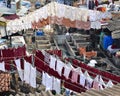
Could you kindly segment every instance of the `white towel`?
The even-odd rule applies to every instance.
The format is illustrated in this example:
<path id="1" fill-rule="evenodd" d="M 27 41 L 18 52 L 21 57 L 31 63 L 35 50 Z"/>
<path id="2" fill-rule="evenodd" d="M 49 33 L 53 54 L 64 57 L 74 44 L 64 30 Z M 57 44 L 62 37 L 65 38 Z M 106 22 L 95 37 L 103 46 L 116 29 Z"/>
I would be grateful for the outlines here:
<path id="1" fill-rule="evenodd" d="M 25 83 L 29 83 L 27 84 L 31 83 L 29 82 L 30 78 L 30 72 L 31 66 L 29 62 L 24 61 L 24 79 Z"/>
<path id="2" fill-rule="evenodd" d="M 51 55 L 50 58 L 50 69 L 51 67 L 54 71 L 55 69 L 56 58 Z"/>
<path id="3" fill-rule="evenodd" d="M 52 90 L 53 80 L 53 76 L 51 76 L 48 74 L 46 74 L 46 92 L 48 90 Z"/>
<path id="4" fill-rule="evenodd" d="M 5 64 L 6 63 L 2 62 L 0 64 L 0 70 L 5 72 Z"/>
<path id="5" fill-rule="evenodd" d="M 42 83 L 45 87 L 46 83 L 46 73 L 42 72 Z"/>
<path id="6" fill-rule="evenodd" d="M 80 86 L 81 84 L 84 88 L 85 85 L 85 83 L 86 77 L 83 75 L 85 74 L 80 74 Z"/>
<path id="7" fill-rule="evenodd" d="M 107 88 L 110 88 L 114 85 L 110 79 L 106 85 Z"/>
<path id="8" fill-rule="evenodd" d="M 16 59 L 18 60 L 15 60 L 15 62 L 18 72 L 20 78 L 23 82 L 24 75 L 23 71 L 21 67 L 20 59 Z"/>
<path id="9" fill-rule="evenodd" d="M 56 93 L 59 94 L 60 94 L 61 89 L 60 85 L 61 87 L 61 81 L 59 80 L 60 79 L 54 78 L 53 85 L 53 90 L 56 90 Z"/>
<path id="10" fill-rule="evenodd" d="M 71 68 L 66 65 L 64 68 L 64 75 L 68 80 L 70 72 L 72 69 L 73 68 Z"/>
<path id="11" fill-rule="evenodd" d="M 36 88 L 36 67 L 33 67 L 31 64 L 30 67 L 31 65 L 30 76 L 30 85 L 34 88 Z"/>
<path id="12" fill-rule="evenodd" d="M 57 61 L 57 65 L 56 70 L 61 77 L 62 73 L 62 70 L 64 66 L 64 63 L 62 61 L 58 60 Z"/>

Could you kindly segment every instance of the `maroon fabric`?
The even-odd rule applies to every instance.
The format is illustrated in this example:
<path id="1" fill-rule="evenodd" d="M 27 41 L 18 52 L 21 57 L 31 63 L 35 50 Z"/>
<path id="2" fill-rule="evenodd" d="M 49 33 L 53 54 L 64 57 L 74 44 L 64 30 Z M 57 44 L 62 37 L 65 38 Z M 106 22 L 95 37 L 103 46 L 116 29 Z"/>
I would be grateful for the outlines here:
<path id="1" fill-rule="evenodd" d="M 22 58 L 21 60 L 20 58 L 21 68 L 24 69 L 24 59 Z"/>
<path id="2" fill-rule="evenodd" d="M 8 52 L 9 53 L 7 49 L 4 49 L 2 50 L 3 60 L 6 60 L 8 56 Z"/>
<path id="3" fill-rule="evenodd" d="M 11 70 L 10 63 L 9 61 L 5 61 L 5 69 L 9 71 Z"/>
<path id="4" fill-rule="evenodd" d="M 2 54 L 3 57 L 1 58 L 4 60 L 13 60 L 14 58 L 14 50 L 12 49 L 3 49 L 2 52 L 3 56 Z"/>
<path id="5" fill-rule="evenodd" d="M 20 52 L 19 52 L 17 48 L 14 48 L 14 55 L 17 59 L 18 57 Z"/>
<path id="6" fill-rule="evenodd" d="M 8 56 L 9 60 L 14 60 L 14 54 L 13 56 L 14 52 L 13 48 L 9 49 L 8 50 Z"/>
<path id="7" fill-rule="evenodd" d="M 44 56 L 40 50 L 37 50 L 36 52 L 36 56 L 42 60 L 44 61 Z"/>
<path id="8" fill-rule="evenodd" d="M 32 56 L 28 56 L 24 57 L 24 59 L 28 62 L 32 64 Z"/>
<path id="9" fill-rule="evenodd" d="M 12 20 L 19 18 L 19 16 L 15 14 L 11 14 L 9 15 L 5 15 L 3 16 L 5 19 Z"/>
<path id="10" fill-rule="evenodd" d="M 14 57 L 18 58 L 26 56 L 26 47 L 25 46 L 21 46 L 23 47 L 14 48 Z"/>
<path id="11" fill-rule="evenodd" d="M 38 71 L 40 72 L 44 71 L 44 62 L 37 57 L 35 57 L 35 65 Z"/>
<path id="12" fill-rule="evenodd" d="M 60 50 L 54 49 L 56 50 L 46 50 L 48 53 L 56 55 L 59 57 L 62 57 L 62 51 Z"/>
<path id="13" fill-rule="evenodd" d="M 21 46 L 23 47 L 18 47 L 19 55 L 21 57 L 26 55 L 26 51 L 25 53 L 26 49 L 25 46 Z"/>
<path id="14" fill-rule="evenodd" d="M 2 50 L 0 50 L 0 61 L 1 63 L 3 58 L 2 54 Z"/>

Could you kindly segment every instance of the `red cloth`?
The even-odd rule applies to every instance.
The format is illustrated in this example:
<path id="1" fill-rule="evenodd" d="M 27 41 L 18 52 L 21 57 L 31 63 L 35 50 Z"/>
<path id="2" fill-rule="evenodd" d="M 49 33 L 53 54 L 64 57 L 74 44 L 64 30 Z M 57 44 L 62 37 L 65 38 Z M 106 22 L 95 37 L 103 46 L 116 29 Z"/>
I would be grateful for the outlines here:
<path id="1" fill-rule="evenodd" d="M 1 63 L 3 58 L 2 54 L 2 50 L 0 50 L 0 61 Z"/>
<path id="2" fill-rule="evenodd" d="M 98 0 L 95 0 L 95 5 L 97 8 L 98 4 Z"/>
<path id="3" fill-rule="evenodd" d="M 11 14 L 9 15 L 5 15 L 3 16 L 5 19 L 12 20 L 19 18 L 19 16 L 15 14 Z"/>
<path id="4" fill-rule="evenodd" d="M 37 50 L 36 52 L 36 56 L 42 60 L 44 61 L 44 56 L 40 50 Z"/>

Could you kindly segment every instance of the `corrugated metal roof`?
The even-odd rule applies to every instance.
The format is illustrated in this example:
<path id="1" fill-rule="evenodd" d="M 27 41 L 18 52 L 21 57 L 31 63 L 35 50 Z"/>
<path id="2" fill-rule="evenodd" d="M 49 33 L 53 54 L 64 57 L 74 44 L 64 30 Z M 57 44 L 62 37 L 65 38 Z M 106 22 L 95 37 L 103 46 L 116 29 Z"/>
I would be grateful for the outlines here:
<path id="1" fill-rule="evenodd" d="M 79 95 L 76 96 L 120 96 L 120 82 L 119 84 L 112 86 L 114 87 L 103 89 L 105 90 L 100 90 L 92 89 L 88 90 L 85 92 L 83 92 Z"/>

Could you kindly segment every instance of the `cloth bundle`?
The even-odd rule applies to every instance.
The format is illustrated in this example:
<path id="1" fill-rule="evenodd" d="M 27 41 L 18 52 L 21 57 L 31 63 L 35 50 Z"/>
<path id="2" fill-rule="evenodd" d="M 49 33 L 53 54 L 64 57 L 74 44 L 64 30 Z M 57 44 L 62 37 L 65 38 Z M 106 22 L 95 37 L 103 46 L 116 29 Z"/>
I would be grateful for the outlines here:
<path id="1" fill-rule="evenodd" d="M 2 72 L 1 70 L 0 75 L 0 92 L 9 91 L 10 87 L 10 74 L 5 72 Z"/>

